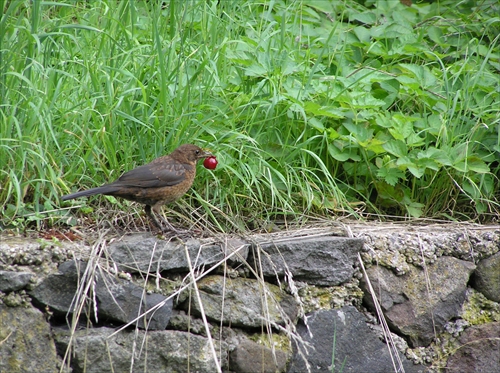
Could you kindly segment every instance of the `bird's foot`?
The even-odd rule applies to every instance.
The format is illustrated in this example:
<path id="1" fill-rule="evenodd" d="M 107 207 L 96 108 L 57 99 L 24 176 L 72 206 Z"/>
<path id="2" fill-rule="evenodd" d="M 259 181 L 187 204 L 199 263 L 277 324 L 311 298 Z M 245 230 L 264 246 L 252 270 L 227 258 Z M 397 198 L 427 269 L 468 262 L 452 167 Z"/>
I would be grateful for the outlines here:
<path id="1" fill-rule="evenodd" d="M 145 209 L 146 214 L 150 217 L 150 219 L 153 224 L 155 229 L 151 231 L 154 235 L 165 237 L 163 238 L 167 239 L 171 239 L 170 240 L 175 238 L 181 241 L 196 236 L 201 236 L 203 232 L 199 230 L 195 229 L 184 230 L 175 228 L 166 218 L 159 214 L 160 221 L 158 221 L 153 213 L 150 206 L 146 206 Z"/>
<path id="2" fill-rule="evenodd" d="M 153 234 L 163 238 L 163 239 L 170 240 L 176 239 L 177 240 L 183 241 L 192 237 L 192 231 L 188 230 L 183 230 L 164 228 L 162 228 L 151 232 L 153 233 Z"/>
<path id="3" fill-rule="evenodd" d="M 169 230 L 167 234 L 171 235 L 170 236 L 179 240 L 184 240 L 192 237 L 192 233 L 188 230 L 179 230 L 175 229 L 177 230 Z"/>

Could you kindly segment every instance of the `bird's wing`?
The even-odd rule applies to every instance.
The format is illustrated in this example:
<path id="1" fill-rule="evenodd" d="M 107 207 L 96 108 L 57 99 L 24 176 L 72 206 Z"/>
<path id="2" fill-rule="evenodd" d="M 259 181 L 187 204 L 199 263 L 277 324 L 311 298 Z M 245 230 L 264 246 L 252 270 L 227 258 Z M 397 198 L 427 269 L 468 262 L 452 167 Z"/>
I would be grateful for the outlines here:
<path id="1" fill-rule="evenodd" d="M 140 166 L 125 173 L 116 181 L 112 184 L 123 186 L 147 188 L 153 188 L 171 186 L 178 184 L 185 180 L 186 170 L 192 166 L 172 161 L 165 161 L 161 163 L 152 163 Z"/>

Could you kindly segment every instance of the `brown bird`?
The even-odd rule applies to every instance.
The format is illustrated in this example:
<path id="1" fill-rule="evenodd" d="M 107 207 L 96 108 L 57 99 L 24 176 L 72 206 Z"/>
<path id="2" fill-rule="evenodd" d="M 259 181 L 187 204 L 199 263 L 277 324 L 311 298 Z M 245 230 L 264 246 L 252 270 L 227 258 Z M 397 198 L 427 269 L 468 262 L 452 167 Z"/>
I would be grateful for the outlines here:
<path id="1" fill-rule="evenodd" d="M 214 156 L 209 152 L 205 151 L 197 146 L 190 144 L 184 144 L 175 149 L 171 154 L 160 157 L 147 164 L 140 166 L 125 173 L 117 180 L 109 184 L 63 196 L 61 200 L 65 201 L 85 196 L 101 194 L 110 195 L 145 204 L 145 212 L 156 227 L 163 231 L 162 227 L 152 212 L 157 213 L 170 231 L 178 232 L 169 222 L 160 215 L 160 210 L 162 205 L 173 202 L 183 196 L 192 186 L 196 173 L 196 164 L 199 159 Z"/>

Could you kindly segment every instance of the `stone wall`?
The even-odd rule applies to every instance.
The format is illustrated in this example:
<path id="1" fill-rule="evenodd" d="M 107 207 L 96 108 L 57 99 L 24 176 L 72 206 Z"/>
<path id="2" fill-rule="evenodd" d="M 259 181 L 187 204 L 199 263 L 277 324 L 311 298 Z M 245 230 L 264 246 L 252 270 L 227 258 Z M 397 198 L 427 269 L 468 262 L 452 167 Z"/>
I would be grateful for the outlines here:
<path id="1" fill-rule="evenodd" d="M 500 226 L 371 224 L 355 224 L 325 228 L 315 228 L 238 238 L 218 237 L 209 240 L 165 241 L 145 233 L 95 240 L 94 245 L 3 236 L 0 243 L 0 372 L 250 372 L 469 372 L 492 372 L 500 366 Z"/>

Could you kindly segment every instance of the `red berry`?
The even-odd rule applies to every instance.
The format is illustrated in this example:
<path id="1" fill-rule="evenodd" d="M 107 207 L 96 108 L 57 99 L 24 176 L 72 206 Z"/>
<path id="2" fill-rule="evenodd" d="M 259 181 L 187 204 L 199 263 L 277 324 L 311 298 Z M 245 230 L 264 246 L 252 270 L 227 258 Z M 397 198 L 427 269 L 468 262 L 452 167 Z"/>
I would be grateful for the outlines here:
<path id="1" fill-rule="evenodd" d="M 204 167 L 211 170 L 215 169 L 218 163 L 218 162 L 215 156 L 206 157 L 203 163 Z"/>

